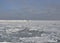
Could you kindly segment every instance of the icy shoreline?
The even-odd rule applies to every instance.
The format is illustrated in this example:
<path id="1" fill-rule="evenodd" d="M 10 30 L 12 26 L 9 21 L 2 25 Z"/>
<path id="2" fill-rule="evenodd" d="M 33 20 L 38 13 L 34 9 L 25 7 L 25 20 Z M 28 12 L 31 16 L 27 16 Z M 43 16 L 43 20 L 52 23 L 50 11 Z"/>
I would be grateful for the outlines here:
<path id="1" fill-rule="evenodd" d="M 58 42 L 56 43 L 60 42 L 60 21 L 43 21 L 37 20 L 39 21 L 33 20 L 0 20 L 0 42 L 15 42 L 28 43 L 38 43 L 42 42 L 40 43 L 44 42 L 48 43 L 46 42 L 52 42 L 50 43 L 55 42 L 53 43 Z M 33 41 L 32 42 L 32 40 L 33 40 Z"/>

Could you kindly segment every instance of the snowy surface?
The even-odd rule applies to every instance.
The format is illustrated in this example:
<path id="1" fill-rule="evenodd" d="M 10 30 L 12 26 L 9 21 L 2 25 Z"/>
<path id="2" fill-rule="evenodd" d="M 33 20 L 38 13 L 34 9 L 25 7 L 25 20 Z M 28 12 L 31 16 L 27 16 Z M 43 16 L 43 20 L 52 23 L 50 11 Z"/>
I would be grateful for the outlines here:
<path id="1" fill-rule="evenodd" d="M 1 20 L 0 23 L 0 42 L 3 43 L 11 43 L 9 42 L 14 43 L 60 43 L 60 21 L 40 21 L 36 20 L 38 21 L 30 20 L 31 21 L 27 20 L 17 21 L 18 20 L 13 21 L 9 21 L 5 20 L 6 21 Z"/>

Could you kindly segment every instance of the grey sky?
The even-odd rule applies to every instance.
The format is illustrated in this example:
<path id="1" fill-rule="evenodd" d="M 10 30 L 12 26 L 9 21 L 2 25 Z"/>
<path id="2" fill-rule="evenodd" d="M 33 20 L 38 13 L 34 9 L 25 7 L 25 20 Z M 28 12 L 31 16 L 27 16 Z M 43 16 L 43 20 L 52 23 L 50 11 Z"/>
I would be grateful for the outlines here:
<path id="1" fill-rule="evenodd" d="M 0 0 L 0 19 L 4 19 L 5 21 L 5 19 L 14 20 L 19 20 L 23 19 L 36 20 L 60 20 L 60 0 Z"/>

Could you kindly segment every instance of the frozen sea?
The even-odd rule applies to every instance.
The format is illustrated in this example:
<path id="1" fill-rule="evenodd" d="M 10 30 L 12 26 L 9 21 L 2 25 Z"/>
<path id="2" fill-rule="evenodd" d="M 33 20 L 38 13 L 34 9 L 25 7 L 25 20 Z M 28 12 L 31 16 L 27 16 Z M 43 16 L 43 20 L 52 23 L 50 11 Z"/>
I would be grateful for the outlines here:
<path id="1" fill-rule="evenodd" d="M 0 20 L 0 42 L 3 43 L 60 43 L 60 21 L 59 20 L 55 21 L 57 20 L 48 20 L 50 21 L 46 20 Z"/>

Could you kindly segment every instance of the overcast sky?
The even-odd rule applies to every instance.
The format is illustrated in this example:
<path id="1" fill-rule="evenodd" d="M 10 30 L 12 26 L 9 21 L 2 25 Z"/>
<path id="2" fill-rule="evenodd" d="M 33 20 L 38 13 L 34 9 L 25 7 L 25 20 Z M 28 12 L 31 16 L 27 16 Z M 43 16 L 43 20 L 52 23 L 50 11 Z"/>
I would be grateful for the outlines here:
<path id="1" fill-rule="evenodd" d="M 3 20 L 1 19 L 8 20 L 6 19 L 13 20 L 20 20 L 24 19 L 35 20 L 60 20 L 60 0 L 0 0 L 0 19 Z"/>

